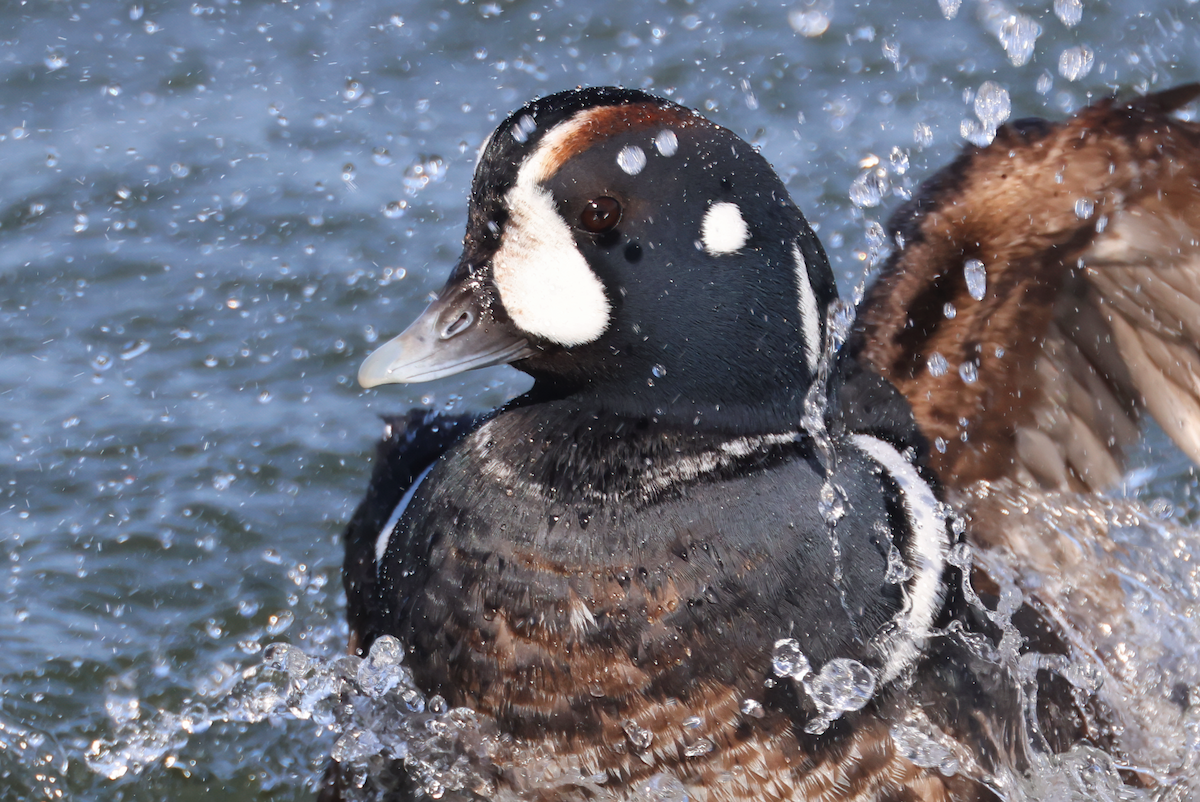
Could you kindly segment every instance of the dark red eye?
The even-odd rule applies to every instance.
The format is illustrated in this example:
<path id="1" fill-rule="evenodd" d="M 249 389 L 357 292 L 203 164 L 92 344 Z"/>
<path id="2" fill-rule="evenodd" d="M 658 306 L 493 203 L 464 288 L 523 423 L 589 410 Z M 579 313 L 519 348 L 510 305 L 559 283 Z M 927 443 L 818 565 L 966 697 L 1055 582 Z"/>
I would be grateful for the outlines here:
<path id="1" fill-rule="evenodd" d="M 622 211 L 620 203 L 612 197 L 603 196 L 588 201 L 580 217 L 580 222 L 583 228 L 592 233 L 603 233 L 612 229 L 620 222 Z"/>

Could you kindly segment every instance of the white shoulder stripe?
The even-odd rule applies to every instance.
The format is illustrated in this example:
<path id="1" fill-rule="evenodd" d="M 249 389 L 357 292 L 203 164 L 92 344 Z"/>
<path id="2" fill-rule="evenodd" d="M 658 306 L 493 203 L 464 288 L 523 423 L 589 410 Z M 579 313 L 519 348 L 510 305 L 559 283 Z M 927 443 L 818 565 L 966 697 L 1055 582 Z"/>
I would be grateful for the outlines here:
<path id="1" fill-rule="evenodd" d="M 811 371 L 816 372 L 821 350 L 820 333 L 820 315 L 811 283 L 805 258 L 797 245 L 793 244 L 793 252 L 798 295 L 798 307 L 801 319 L 801 326 L 805 341 L 807 363 Z"/>
<path id="2" fill-rule="evenodd" d="M 886 470 L 899 487 L 912 535 L 903 556 L 915 575 L 907 586 L 904 608 L 896 620 L 901 634 L 888 654 L 882 677 L 883 682 L 895 678 L 916 656 L 920 643 L 925 639 L 942 603 L 943 595 L 942 576 L 949 547 L 949 540 L 942 508 L 931 487 L 917 471 L 892 445 L 881 439 L 867 435 L 852 435 L 852 442 L 870 458 Z"/>
<path id="3" fill-rule="evenodd" d="M 375 543 L 375 564 L 377 573 L 386 553 L 391 535 L 419 486 L 437 464 L 437 460 L 422 472 L 414 481 L 393 510 L 387 521 L 380 530 Z"/>

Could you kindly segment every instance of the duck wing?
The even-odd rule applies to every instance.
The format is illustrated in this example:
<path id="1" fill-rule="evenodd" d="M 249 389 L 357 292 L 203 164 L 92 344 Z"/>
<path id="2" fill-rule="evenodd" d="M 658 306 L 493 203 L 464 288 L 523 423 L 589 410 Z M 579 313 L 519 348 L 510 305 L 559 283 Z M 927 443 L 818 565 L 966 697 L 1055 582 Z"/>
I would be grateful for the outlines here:
<path id="1" fill-rule="evenodd" d="M 989 147 L 968 147 L 954 162 L 929 179 L 888 224 L 897 248 L 861 304 L 851 344 L 860 358 L 893 383 L 910 402 L 919 426 L 932 443 L 931 463 L 949 488 L 1007 477 L 1043 489 L 1094 491 L 1115 485 L 1123 472 L 1123 451 L 1137 441 L 1139 417 L 1148 412 L 1191 459 L 1200 463 L 1200 124 L 1179 119 L 1171 113 L 1200 95 L 1198 83 L 1124 102 L 1105 99 L 1058 125 L 1032 119 L 1002 126 Z"/>
<path id="2" fill-rule="evenodd" d="M 385 416 L 384 438 L 377 444 L 377 453 L 367 491 L 348 524 L 344 536 L 345 553 L 343 579 L 347 600 L 347 616 L 350 632 L 348 651 L 352 654 L 365 654 L 374 638 L 380 631 L 375 623 L 381 600 L 381 592 L 377 587 L 377 548 L 381 538 L 390 533 L 406 496 L 427 470 L 454 444 L 483 420 L 483 416 L 445 416 L 429 410 L 413 410 L 404 415 Z"/>

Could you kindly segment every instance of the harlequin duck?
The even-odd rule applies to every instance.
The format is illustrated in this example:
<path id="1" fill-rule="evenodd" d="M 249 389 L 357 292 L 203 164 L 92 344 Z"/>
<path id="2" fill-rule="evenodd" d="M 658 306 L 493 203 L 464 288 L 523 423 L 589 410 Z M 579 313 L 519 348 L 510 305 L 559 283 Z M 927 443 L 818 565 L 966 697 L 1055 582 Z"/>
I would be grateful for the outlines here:
<path id="1" fill-rule="evenodd" d="M 415 323 L 368 358 L 358 375 L 363 386 L 427 380 L 507 362 L 535 378 L 531 391 L 490 416 L 452 418 L 417 412 L 393 421 L 369 490 L 347 531 L 346 581 L 353 652 L 363 653 L 381 634 L 400 638 L 418 686 L 492 719 L 501 734 L 545 756 L 578 782 L 530 789 L 503 766 L 492 766 L 491 789 L 538 799 L 646 798 L 646 782 L 666 782 L 695 800 L 992 799 L 999 770 L 1028 764 L 1018 732 L 1030 726 L 1049 752 L 1083 741 L 1117 748 L 1105 710 L 1056 676 L 1043 676 L 1032 720 L 1013 676 L 976 646 L 1018 633 L 1026 650 L 1070 654 L 1069 633 L 1034 603 L 993 615 L 1003 588 L 959 558 L 962 527 L 942 502 L 982 479 L 1092 487 L 1111 476 L 1094 467 L 1105 458 L 1043 422 L 1058 396 L 1043 374 L 1075 367 L 1065 341 L 1092 359 L 1091 381 L 1111 394 L 1081 400 L 1093 431 L 1117 430 L 1146 404 L 1133 350 L 1123 349 L 1107 305 L 1119 297 L 1137 335 L 1159 307 L 1138 301 L 1127 280 L 1093 278 L 1091 259 L 1139 260 L 1146 203 L 1167 203 L 1195 233 L 1197 164 L 1197 127 L 1166 117 L 1195 87 L 1121 106 L 1103 103 L 1064 126 L 1016 123 L 930 181 L 892 224 L 898 247 L 841 348 L 844 315 L 821 244 L 765 160 L 737 136 L 683 107 L 638 91 L 593 87 L 533 100 L 507 118 L 484 145 L 473 182 L 463 256 L 437 298 Z M 958 744 L 960 771 L 940 771 L 898 744 L 896 725 L 916 721 Z M 1060 467 L 1027 441 L 1059 443 Z M 948 388 L 933 348 L 966 386 Z M 1032 212 L 1021 193 L 1043 192 L 1047 212 Z M 1197 334 L 1189 329 L 1170 343 L 1194 354 Z M 1180 195 L 1153 193 L 1156 169 Z M 1071 328 L 1090 311 L 1108 329 Z M 1004 162 L 999 179 L 977 175 L 989 160 Z M 986 285 L 980 296 L 971 258 L 983 263 Z M 1074 213 L 1080 196 L 1092 203 L 1087 215 Z M 1119 437 L 1102 448 L 1112 464 Z M 1187 150 L 1173 170 L 1169 149 Z M 1179 331 L 1151 326 L 1165 340 Z"/>

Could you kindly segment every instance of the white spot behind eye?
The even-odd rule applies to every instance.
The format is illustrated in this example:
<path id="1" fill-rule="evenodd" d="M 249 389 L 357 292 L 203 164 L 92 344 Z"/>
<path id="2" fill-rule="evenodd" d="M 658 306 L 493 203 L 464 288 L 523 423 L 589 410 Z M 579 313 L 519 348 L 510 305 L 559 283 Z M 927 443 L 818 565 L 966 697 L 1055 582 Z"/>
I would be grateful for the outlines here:
<path id="1" fill-rule="evenodd" d="M 727 202 L 719 202 L 712 205 L 707 211 L 701 224 L 701 236 L 704 248 L 708 254 L 713 256 L 731 254 L 741 249 L 749 239 L 749 228 L 736 204 Z"/>
<path id="2" fill-rule="evenodd" d="M 798 296 L 798 308 L 801 319 L 801 327 L 804 337 L 807 363 L 811 371 L 816 372 L 820 347 L 820 318 L 805 259 L 798 246 L 794 244 L 793 249 Z"/>
<path id="3" fill-rule="evenodd" d="M 674 131 L 667 129 L 659 132 L 654 139 L 654 144 L 657 150 L 662 156 L 669 157 L 674 155 L 678 149 L 678 139 Z"/>
<path id="4" fill-rule="evenodd" d="M 626 173 L 632 176 L 640 173 L 645 166 L 647 161 L 644 151 L 639 147 L 635 145 L 627 145 L 620 150 L 617 157 L 617 162 L 620 168 Z"/>

